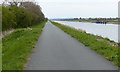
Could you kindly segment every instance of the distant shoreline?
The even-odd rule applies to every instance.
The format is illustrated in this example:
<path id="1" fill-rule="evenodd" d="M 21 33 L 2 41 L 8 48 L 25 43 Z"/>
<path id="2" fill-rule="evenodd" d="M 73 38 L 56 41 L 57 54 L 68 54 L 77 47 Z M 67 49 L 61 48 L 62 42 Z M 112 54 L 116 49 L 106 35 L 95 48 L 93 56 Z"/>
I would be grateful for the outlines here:
<path id="1" fill-rule="evenodd" d="M 72 22 L 85 22 L 90 23 L 94 23 L 96 22 L 85 21 L 70 21 Z M 105 24 L 120 24 L 120 22 L 108 22 Z M 57 20 L 60 21 L 69 21 L 71 20 Z"/>

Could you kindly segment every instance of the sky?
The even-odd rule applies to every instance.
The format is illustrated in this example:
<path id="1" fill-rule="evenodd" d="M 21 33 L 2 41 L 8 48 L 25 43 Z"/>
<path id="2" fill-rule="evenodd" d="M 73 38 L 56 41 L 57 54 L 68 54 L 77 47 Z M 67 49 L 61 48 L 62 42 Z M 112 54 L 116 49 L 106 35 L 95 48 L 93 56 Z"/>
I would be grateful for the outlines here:
<path id="1" fill-rule="evenodd" d="M 91 18 L 95 17 L 93 18 L 98 17 L 96 18 L 103 17 L 118 17 L 118 1 L 120 1 L 120 0 L 35 0 L 41 7 L 43 12 L 47 18 L 72 18 L 79 17 L 77 18 L 82 17 L 86 18 L 93 17 Z M 2 0 L 0 0 L 1 3 Z"/>
<path id="2" fill-rule="evenodd" d="M 36 0 L 38 3 L 42 8 L 42 10 L 46 17 L 51 18 L 70 18 L 79 17 L 77 18 L 82 17 L 88 17 L 86 18 L 93 17 L 118 17 L 118 1 L 120 0 Z"/>

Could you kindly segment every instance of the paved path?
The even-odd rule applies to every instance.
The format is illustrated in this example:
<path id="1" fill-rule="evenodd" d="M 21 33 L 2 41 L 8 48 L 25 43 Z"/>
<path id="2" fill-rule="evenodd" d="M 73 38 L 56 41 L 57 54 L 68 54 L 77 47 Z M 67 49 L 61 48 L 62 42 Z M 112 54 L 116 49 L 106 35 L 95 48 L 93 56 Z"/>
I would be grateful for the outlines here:
<path id="1" fill-rule="evenodd" d="M 27 67 L 26 70 L 117 70 L 117 67 L 116 67 L 110 62 L 105 59 L 101 56 L 97 54 L 93 51 L 86 47 L 82 44 L 78 42 L 78 41 L 67 34 L 65 33 L 57 27 L 53 25 L 49 22 L 47 22 L 44 29 L 42 34 L 39 39 L 38 43 L 31 57 Z"/>

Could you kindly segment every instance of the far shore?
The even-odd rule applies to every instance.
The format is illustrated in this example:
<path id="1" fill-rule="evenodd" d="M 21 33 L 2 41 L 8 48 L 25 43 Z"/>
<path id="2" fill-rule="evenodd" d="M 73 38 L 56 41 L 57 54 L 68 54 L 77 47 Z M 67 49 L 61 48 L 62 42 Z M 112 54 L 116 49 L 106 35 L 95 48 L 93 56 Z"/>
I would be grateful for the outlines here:
<path id="1" fill-rule="evenodd" d="M 76 21 L 68 20 L 57 20 L 60 21 L 66 21 L 77 22 L 85 22 L 90 23 L 94 23 L 96 22 L 88 21 L 78 21 L 74 20 Z M 108 22 L 105 24 L 120 24 L 120 22 Z"/>

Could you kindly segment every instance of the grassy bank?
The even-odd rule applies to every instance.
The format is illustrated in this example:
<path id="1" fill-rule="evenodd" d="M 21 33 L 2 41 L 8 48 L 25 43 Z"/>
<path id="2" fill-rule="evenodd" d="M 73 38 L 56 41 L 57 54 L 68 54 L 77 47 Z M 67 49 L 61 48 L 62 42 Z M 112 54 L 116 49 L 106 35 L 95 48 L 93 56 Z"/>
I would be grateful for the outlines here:
<path id="1" fill-rule="evenodd" d="M 0 38 L 0 72 L 1 72 L 2 68 L 2 40 Z"/>
<path id="2" fill-rule="evenodd" d="M 115 65 L 120 66 L 118 60 L 119 55 L 118 54 L 119 52 L 118 51 L 119 47 L 118 49 L 118 44 L 113 41 L 108 40 L 110 39 L 99 37 L 101 36 L 97 36 L 90 34 L 86 33 L 86 32 L 81 30 L 77 30 L 73 28 L 67 26 L 54 22 L 52 22 L 52 23 L 61 29 L 65 32 L 69 34 L 73 37 L 77 39 L 78 41 L 82 43 L 86 46 L 87 46 L 93 50 L 94 50 L 99 54 L 100 54 L 106 58 L 107 60 L 112 61 Z"/>
<path id="3" fill-rule="evenodd" d="M 2 44 L 3 42 L 2 50 L 3 48 L 2 53 L 2 61 L 3 59 L 2 64 L 2 69 L 5 70 L 21 70 L 23 69 L 25 64 L 27 61 L 28 56 L 30 55 L 38 40 L 38 38 L 41 33 L 44 26 L 45 22 L 42 23 L 37 25 L 29 28 L 23 28 L 17 29 L 12 33 L 4 38 L 3 37 Z"/>

